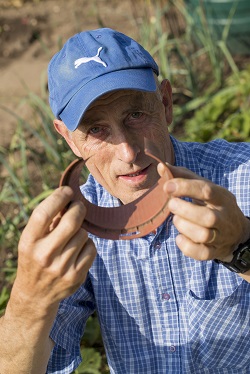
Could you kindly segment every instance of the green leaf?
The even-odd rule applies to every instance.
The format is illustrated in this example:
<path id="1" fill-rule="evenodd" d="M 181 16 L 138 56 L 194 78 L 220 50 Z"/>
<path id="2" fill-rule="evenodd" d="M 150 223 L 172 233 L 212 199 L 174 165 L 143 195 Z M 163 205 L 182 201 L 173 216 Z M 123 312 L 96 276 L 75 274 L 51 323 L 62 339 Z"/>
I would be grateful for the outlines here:
<path id="1" fill-rule="evenodd" d="M 93 348 L 82 348 L 81 352 L 82 358 L 83 361 L 75 371 L 74 373 L 77 374 L 101 374 L 100 370 L 101 366 L 101 361 L 102 361 L 100 353 L 98 352 Z"/>

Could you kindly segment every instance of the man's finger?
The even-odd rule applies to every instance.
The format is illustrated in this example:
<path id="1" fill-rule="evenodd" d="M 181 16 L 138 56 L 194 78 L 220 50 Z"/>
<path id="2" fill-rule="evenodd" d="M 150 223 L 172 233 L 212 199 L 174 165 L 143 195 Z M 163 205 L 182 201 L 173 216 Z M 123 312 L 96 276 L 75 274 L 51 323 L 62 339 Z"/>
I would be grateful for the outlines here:
<path id="1" fill-rule="evenodd" d="M 73 202 L 67 211 L 62 217 L 59 223 L 55 228 L 49 235 L 48 240 L 52 248 L 56 248 L 58 252 L 59 251 L 63 251 L 65 246 L 75 235 L 79 230 L 81 226 L 86 213 L 86 208 L 82 202 Z M 86 237 L 87 240 L 87 234 Z"/>
<path id="2" fill-rule="evenodd" d="M 193 241 L 181 234 L 179 234 L 176 238 L 176 243 L 185 256 L 199 260 L 197 261 L 211 260 L 215 258 L 215 247 L 211 246 L 207 246 L 206 244 L 202 244 L 194 243 Z"/>
<path id="3" fill-rule="evenodd" d="M 214 184 L 209 180 L 198 175 L 188 169 L 182 167 L 178 167 L 171 165 L 167 163 L 167 166 L 171 172 L 174 177 L 173 179 L 167 181 L 164 187 L 165 192 L 173 196 L 180 197 L 189 197 L 202 204 L 202 202 L 209 202 L 211 201 L 215 203 L 220 201 L 225 195 L 225 189 L 220 186 Z M 164 175 L 165 168 L 162 164 L 158 164 L 158 171 L 160 176 Z"/>
<path id="4" fill-rule="evenodd" d="M 76 269 L 78 270 L 82 269 L 83 270 L 90 267 L 94 260 L 97 252 L 96 249 L 94 242 L 93 243 L 92 239 L 88 239 L 84 247 L 79 253 L 75 263 L 76 265 Z"/>
<path id="5" fill-rule="evenodd" d="M 164 188 L 165 192 L 166 192 L 172 196 L 179 197 L 187 197 L 198 200 L 208 203 L 221 205 L 221 204 L 225 199 L 229 198 L 229 193 L 223 188 L 210 182 L 205 179 L 191 179 L 175 178 L 165 183 Z"/>
<path id="6" fill-rule="evenodd" d="M 29 242 L 33 242 L 43 237 L 47 233 L 52 222 L 55 216 L 69 203 L 73 196 L 73 192 L 70 187 L 65 186 L 57 189 L 47 198 L 36 207 L 33 212 L 24 230 L 22 235 L 22 239 Z"/>
<path id="7" fill-rule="evenodd" d="M 200 223 L 190 221 L 182 218 L 183 217 L 178 216 L 174 216 L 173 221 L 173 222 L 179 233 L 184 235 L 195 243 L 202 243 L 206 245 L 213 243 L 214 246 L 214 243 L 215 238 L 217 235 L 217 230 L 198 224 Z"/>
<path id="8" fill-rule="evenodd" d="M 188 169 L 183 167 L 177 167 L 172 165 L 168 163 L 166 163 L 166 165 L 171 172 L 174 178 L 196 179 L 205 179 L 201 177 Z M 163 164 L 159 163 L 158 166 L 157 165 L 159 175 L 162 176 L 164 175 L 165 168 Z"/>
<path id="9" fill-rule="evenodd" d="M 171 198 L 168 203 L 168 208 L 173 214 L 178 216 L 187 221 L 197 224 L 206 228 L 212 228 L 220 226 L 220 221 L 218 211 L 215 209 L 211 209 L 206 206 L 201 205 L 197 205 L 179 198 Z"/>

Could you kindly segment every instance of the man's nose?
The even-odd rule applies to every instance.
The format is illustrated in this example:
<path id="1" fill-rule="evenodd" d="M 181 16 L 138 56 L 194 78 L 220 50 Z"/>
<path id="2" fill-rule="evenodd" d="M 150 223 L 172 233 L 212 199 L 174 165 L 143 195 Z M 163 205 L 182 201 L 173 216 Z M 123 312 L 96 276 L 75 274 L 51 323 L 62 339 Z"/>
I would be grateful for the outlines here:
<path id="1" fill-rule="evenodd" d="M 118 159 L 126 163 L 130 164 L 135 162 L 137 157 L 140 152 L 140 148 L 136 140 L 136 138 L 133 134 L 129 134 L 125 132 L 124 132 L 119 136 L 119 140 L 116 145 L 117 149 L 117 155 Z"/>

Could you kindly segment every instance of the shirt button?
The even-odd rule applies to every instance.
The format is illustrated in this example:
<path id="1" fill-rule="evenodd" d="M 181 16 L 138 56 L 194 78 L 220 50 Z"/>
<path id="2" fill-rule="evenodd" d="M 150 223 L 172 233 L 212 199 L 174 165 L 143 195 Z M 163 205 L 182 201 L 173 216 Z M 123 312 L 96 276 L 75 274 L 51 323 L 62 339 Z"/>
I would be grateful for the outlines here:
<path id="1" fill-rule="evenodd" d="M 170 352 L 175 352 L 176 351 L 176 347 L 173 345 L 172 344 L 169 348 Z"/>
<path id="2" fill-rule="evenodd" d="M 162 295 L 162 299 L 167 300 L 171 299 L 170 298 L 170 295 L 167 293 L 163 293 Z"/>
<path id="3" fill-rule="evenodd" d="M 156 242 L 154 246 L 155 249 L 160 249 L 161 247 L 161 243 L 160 242 Z"/>

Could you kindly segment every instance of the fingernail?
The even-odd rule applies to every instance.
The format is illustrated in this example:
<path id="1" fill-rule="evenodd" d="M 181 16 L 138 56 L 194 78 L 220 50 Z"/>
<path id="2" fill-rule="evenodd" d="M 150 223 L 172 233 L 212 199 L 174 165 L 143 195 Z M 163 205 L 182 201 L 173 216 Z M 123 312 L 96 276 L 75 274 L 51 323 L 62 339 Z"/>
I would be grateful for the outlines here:
<path id="1" fill-rule="evenodd" d="M 72 196 L 72 189 L 68 186 L 61 186 L 61 191 L 63 191 L 63 193 L 69 196 Z"/>
<path id="2" fill-rule="evenodd" d="M 176 191 L 176 184 L 173 182 L 168 182 L 166 186 L 166 191 L 170 193 L 174 193 L 172 192 Z"/>
<path id="3" fill-rule="evenodd" d="M 181 235 L 177 235 L 176 240 L 177 247 L 178 246 L 180 246 L 183 241 L 183 236 Z"/>
<path id="4" fill-rule="evenodd" d="M 169 209 L 173 212 L 178 208 L 178 203 L 176 199 L 170 199 L 169 203 L 168 204 Z"/>

